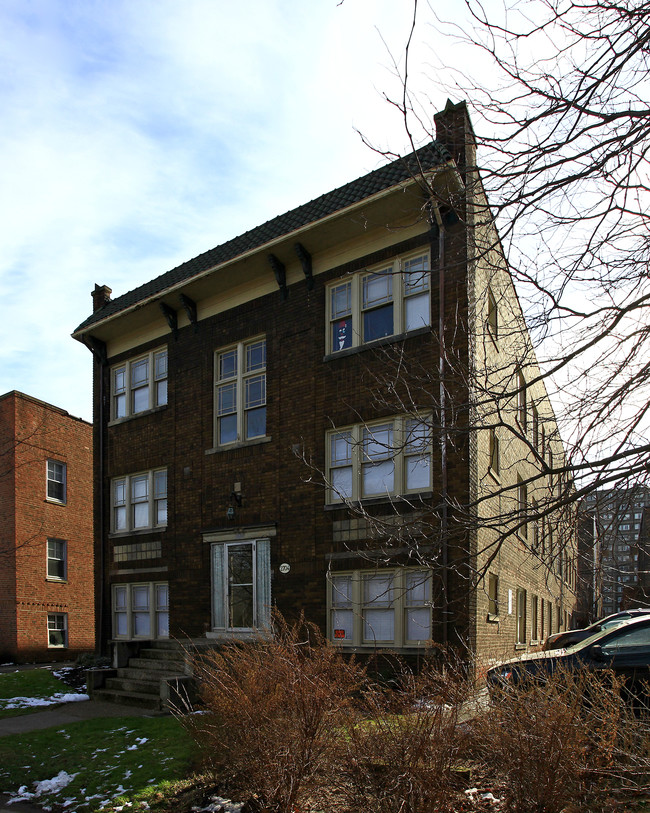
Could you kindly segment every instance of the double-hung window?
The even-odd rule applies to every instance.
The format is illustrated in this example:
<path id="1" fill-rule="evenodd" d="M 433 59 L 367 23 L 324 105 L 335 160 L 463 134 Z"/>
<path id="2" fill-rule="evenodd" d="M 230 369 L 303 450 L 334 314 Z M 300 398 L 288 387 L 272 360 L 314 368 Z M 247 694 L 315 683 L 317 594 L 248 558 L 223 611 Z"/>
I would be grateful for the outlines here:
<path id="1" fill-rule="evenodd" d="M 51 501 L 62 503 L 66 503 L 66 481 L 67 477 L 66 464 L 53 460 L 47 460 L 47 499 Z"/>
<path id="2" fill-rule="evenodd" d="M 266 339 L 261 337 L 217 351 L 215 357 L 215 445 L 219 447 L 265 437 L 266 433 Z"/>
<path id="3" fill-rule="evenodd" d="M 417 418 L 401 416 L 370 424 L 360 424 L 329 432 L 327 436 L 329 503 L 388 495 L 397 495 L 431 490 L 431 454 L 432 444 L 430 423 L 423 417 Z"/>
<path id="4" fill-rule="evenodd" d="M 63 613 L 48 613 L 47 617 L 48 639 L 48 648 L 66 648 L 68 644 L 67 614 Z"/>
<path id="5" fill-rule="evenodd" d="M 64 581 L 67 575 L 66 543 L 64 540 L 56 539 L 47 539 L 47 579 Z"/>
<path id="6" fill-rule="evenodd" d="M 167 469 L 160 469 L 117 478 L 112 481 L 112 532 L 128 532 L 167 526 Z"/>
<path id="7" fill-rule="evenodd" d="M 398 569 L 358 571 L 330 574 L 328 578 L 329 639 L 342 645 L 396 647 L 421 645 L 431 638 L 431 571 L 405 568 Z"/>
<path id="8" fill-rule="evenodd" d="M 518 514 L 517 518 L 518 530 L 519 535 L 524 539 L 528 539 L 528 491 L 526 483 L 519 477 L 517 479 L 517 504 Z"/>
<path id="9" fill-rule="evenodd" d="M 363 272 L 332 284 L 328 289 L 328 325 L 327 352 L 332 353 L 369 343 L 382 338 L 405 333 L 430 325 L 430 277 L 429 254 L 421 253 L 416 255 L 393 260 L 372 270 Z"/>
<path id="10" fill-rule="evenodd" d="M 516 378 L 517 392 L 517 419 L 521 429 L 525 432 L 527 428 L 527 384 L 522 370 L 518 369 Z"/>
<path id="11" fill-rule="evenodd" d="M 124 418 L 167 404 L 168 357 L 167 348 L 156 350 L 112 368 L 111 372 L 112 420 Z"/>
<path id="12" fill-rule="evenodd" d="M 516 642 L 519 644 L 526 644 L 526 610 L 527 596 L 526 589 L 517 589 L 516 598 Z"/>

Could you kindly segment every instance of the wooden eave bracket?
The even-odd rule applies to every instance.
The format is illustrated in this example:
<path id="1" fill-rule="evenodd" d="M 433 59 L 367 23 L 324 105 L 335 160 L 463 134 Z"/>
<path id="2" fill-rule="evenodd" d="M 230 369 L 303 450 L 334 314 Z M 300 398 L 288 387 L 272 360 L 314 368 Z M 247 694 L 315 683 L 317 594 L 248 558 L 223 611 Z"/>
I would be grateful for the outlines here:
<path id="1" fill-rule="evenodd" d="M 190 322 L 194 327 L 194 332 L 198 331 L 197 307 L 196 302 L 184 294 L 180 293 L 179 297 L 182 305 Z"/>
<path id="2" fill-rule="evenodd" d="M 107 364 L 107 348 L 105 342 L 102 341 L 92 336 L 83 336 L 82 341 L 88 348 L 99 364 L 103 366 Z"/>
<path id="3" fill-rule="evenodd" d="M 164 302 L 159 302 L 160 308 L 172 332 L 175 340 L 178 336 L 178 320 L 176 311 Z"/>
<path id="4" fill-rule="evenodd" d="M 300 242 L 294 243 L 294 249 L 301 263 L 302 267 L 307 283 L 307 287 L 311 292 L 314 283 L 313 279 L 312 258 L 310 254 Z"/>
<path id="5" fill-rule="evenodd" d="M 283 301 L 286 300 L 288 295 L 288 291 L 286 283 L 286 270 L 285 266 L 274 254 L 270 253 L 268 256 L 268 260 L 274 273 L 278 286 L 282 294 Z"/>

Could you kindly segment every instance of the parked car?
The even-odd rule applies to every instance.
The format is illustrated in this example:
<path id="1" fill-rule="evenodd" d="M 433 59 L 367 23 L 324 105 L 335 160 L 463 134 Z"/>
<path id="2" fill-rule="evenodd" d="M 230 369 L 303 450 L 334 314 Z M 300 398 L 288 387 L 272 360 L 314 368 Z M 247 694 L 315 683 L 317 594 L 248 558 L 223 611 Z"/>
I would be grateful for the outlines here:
<path id="1" fill-rule="evenodd" d="M 610 615 L 596 622 L 585 628 L 555 633 L 547 638 L 544 645 L 544 650 L 551 650 L 568 647 L 585 639 L 602 630 L 613 628 L 619 624 L 630 619 L 645 615 L 650 615 L 650 608 L 637 608 L 623 611 Z"/>
<path id="2" fill-rule="evenodd" d="M 526 679 L 543 680 L 561 670 L 574 671 L 585 669 L 605 672 L 609 670 L 622 677 L 627 687 L 632 693 L 641 695 L 649 702 L 648 691 L 650 676 L 650 613 L 626 620 L 613 627 L 600 631 L 568 648 L 531 653 L 492 667 L 487 674 L 488 688 L 491 696 L 498 695 Z"/>

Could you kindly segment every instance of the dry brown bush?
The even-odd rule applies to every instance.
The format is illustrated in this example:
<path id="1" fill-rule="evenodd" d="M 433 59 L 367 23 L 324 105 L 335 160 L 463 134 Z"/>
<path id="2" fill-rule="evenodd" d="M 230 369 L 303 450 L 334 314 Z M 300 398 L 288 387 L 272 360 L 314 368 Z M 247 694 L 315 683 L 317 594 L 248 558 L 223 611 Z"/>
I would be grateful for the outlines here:
<path id="1" fill-rule="evenodd" d="M 261 638 L 249 643 L 228 644 L 195 660 L 194 669 L 200 685 L 200 695 L 205 706 L 204 714 L 185 716 L 185 724 L 200 746 L 206 770 L 259 810 L 289 813 L 300 806 L 305 798 L 313 795 L 326 765 L 331 764 L 338 741 L 343 712 L 347 710 L 365 678 L 363 669 L 326 642 L 316 627 L 302 620 L 291 626 L 276 616 L 274 638 L 266 640 Z"/>

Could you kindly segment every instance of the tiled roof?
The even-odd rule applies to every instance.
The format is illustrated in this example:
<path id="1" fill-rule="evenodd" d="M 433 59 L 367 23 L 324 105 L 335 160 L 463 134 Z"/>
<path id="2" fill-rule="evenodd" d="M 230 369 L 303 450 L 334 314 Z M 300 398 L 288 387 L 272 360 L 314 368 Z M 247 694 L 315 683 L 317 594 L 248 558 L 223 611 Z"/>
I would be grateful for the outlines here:
<path id="1" fill-rule="evenodd" d="M 196 276 L 216 266 L 336 212 L 415 176 L 422 169 L 426 170 L 450 160 L 449 154 L 441 143 L 433 141 L 414 153 L 399 159 L 273 219 L 186 262 L 142 285 L 108 302 L 79 325 L 75 332 L 81 331 L 100 321 Z"/>

